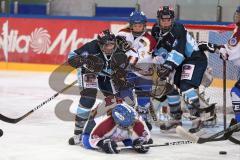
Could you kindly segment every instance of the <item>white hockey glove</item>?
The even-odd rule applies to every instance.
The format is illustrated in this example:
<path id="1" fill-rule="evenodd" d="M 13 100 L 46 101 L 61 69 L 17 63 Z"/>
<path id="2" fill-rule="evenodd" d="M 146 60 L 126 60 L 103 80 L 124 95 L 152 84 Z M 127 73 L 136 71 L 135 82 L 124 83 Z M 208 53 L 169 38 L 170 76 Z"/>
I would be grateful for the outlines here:
<path id="1" fill-rule="evenodd" d="M 229 55 L 228 54 L 226 48 L 223 47 L 221 48 L 215 52 L 219 54 L 221 59 L 226 60 L 228 60 Z"/>

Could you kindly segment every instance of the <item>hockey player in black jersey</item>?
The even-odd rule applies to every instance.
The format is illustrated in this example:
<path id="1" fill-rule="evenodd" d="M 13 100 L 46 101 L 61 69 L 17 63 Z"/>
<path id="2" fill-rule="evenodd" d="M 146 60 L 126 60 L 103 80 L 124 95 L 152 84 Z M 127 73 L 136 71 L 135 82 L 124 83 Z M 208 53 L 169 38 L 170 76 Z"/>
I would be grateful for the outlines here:
<path id="1" fill-rule="evenodd" d="M 97 39 L 87 43 L 81 47 L 71 52 L 68 57 L 68 63 L 73 67 L 78 69 L 78 76 L 81 96 L 79 102 L 75 122 L 74 136 L 69 139 L 69 144 L 72 145 L 79 144 L 81 139 L 81 135 L 84 127 L 89 117 L 90 112 L 96 101 L 99 89 L 103 95 L 101 99 L 105 108 L 110 105 L 122 98 L 124 99 L 124 97 L 119 98 L 116 94 L 116 89 L 120 89 L 123 85 L 119 79 L 124 77 L 124 73 L 116 74 L 119 71 L 127 66 L 127 55 L 126 59 L 116 58 L 113 60 L 114 55 L 125 55 L 125 53 L 121 50 L 126 50 L 126 48 L 120 49 L 120 45 L 118 45 L 116 39 L 115 35 L 108 30 L 105 30 L 98 34 Z M 109 75 L 115 75 L 115 76 L 109 77 Z M 93 126 L 95 124 L 88 124 Z M 102 74 L 106 72 L 108 74 Z M 118 75 L 118 78 L 115 77 Z M 121 45 L 126 47 L 125 45 Z M 114 66 L 114 62 L 116 65 Z"/>
<path id="2" fill-rule="evenodd" d="M 164 58 L 164 62 L 162 64 L 158 69 L 158 76 L 163 80 L 167 78 L 170 74 L 174 74 L 173 79 L 175 85 L 180 89 L 180 93 L 176 89 L 167 95 L 168 102 L 170 109 L 170 114 L 172 119 L 159 127 L 163 130 L 167 130 L 175 127 L 182 124 L 181 119 L 182 113 L 180 103 L 181 105 L 180 95 L 181 94 L 185 102 L 187 102 L 187 106 L 189 110 L 192 117 L 194 118 L 193 123 L 193 127 L 190 131 L 196 132 L 201 128 L 200 111 L 200 107 L 199 98 L 196 90 L 201 83 L 202 78 L 207 66 L 207 58 L 204 52 L 200 51 L 196 42 L 188 33 L 182 24 L 178 23 L 174 21 L 174 11 L 168 6 L 162 6 L 157 12 L 157 17 L 158 21 L 152 28 L 151 32 L 157 41 L 155 56 L 158 57 Z"/>

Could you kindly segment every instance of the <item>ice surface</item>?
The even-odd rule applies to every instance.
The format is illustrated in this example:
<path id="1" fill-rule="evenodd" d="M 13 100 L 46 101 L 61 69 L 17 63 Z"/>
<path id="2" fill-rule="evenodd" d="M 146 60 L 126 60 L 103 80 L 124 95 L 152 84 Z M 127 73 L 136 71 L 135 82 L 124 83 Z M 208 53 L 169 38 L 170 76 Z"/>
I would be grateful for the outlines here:
<path id="1" fill-rule="evenodd" d="M 117 159 L 121 160 L 125 159 L 130 160 L 185 160 L 240 160 L 240 147 L 228 141 L 200 144 L 189 144 L 174 146 L 157 147 L 153 148 L 146 154 L 139 154 L 132 151 L 123 151 L 119 154 L 115 155 L 110 155 L 96 151 L 83 149 L 81 146 L 70 146 L 67 141 L 71 135 L 72 137 L 74 124 L 73 122 L 66 122 L 57 118 L 54 112 L 56 103 L 64 99 L 72 99 L 77 105 L 78 96 L 64 95 L 59 95 L 58 97 L 47 104 L 22 121 L 16 124 L 7 123 L 0 121 L 0 128 L 4 131 L 4 135 L 0 139 L 0 160 L 94 160 Z M 18 72 L 8 71 L 0 71 L 0 113 L 13 118 L 16 118 L 24 114 L 32 109 L 45 100 L 52 96 L 55 92 L 49 87 L 48 83 L 49 73 Z M 155 127 L 152 132 L 154 143 L 161 144 L 167 142 L 183 140 L 173 133 L 169 134 L 164 133 L 160 133 L 159 129 Z M 219 155 L 219 151 L 227 151 L 227 155 Z M 72 75 L 68 80 L 69 83 L 75 80 Z M 221 130 L 220 126 L 217 130 Z"/>

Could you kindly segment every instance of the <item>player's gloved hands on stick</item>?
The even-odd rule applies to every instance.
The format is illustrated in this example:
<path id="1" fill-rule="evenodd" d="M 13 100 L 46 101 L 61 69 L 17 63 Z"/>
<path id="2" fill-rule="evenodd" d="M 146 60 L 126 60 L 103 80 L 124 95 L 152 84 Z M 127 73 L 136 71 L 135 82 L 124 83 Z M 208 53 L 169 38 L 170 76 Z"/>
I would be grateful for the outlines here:
<path id="1" fill-rule="evenodd" d="M 148 144 L 148 142 L 141 138 L 138 138 L 134 140 L 133 143 L 133 148 L 136 152 L 141 153 L 145 153 L 149 151 L 149 147 L 145 147 L 142 145 Z"/>
<path id="2" fill-rule="evenodd" d="M 99 141 L 97 145 L 99 147 L 106 153 L 110 154 L 119 153 L 118 149 L 117 151 L 117 146 L 116 142 L 112 141 L 109 139 L 104 139 L 100 141 Z"/>
<path id="3" fill-rule="evenodd" d="M 217 49 L 217 53 L 221 56 L 219 57 L 224 60 L 228 60 L 229 55 L 228 54 L 226 49 L 222 47 L 222 49 L 221 47 L 218 51 Z"/>

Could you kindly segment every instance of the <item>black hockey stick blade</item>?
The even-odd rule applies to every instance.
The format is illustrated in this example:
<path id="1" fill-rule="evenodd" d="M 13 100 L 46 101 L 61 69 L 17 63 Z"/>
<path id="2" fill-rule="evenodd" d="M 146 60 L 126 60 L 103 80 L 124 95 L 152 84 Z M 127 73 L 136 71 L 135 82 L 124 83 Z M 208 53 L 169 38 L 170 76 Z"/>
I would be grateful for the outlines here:
<path id="1" fill-rule="evenodd" d="M 32 110 L 30 111 L 24 115 L 18 118 L 15 118 L 17 119 L 7 117 L 1 114 L 0 115 L 0 120 L 1 120 L 8 123 L 13 123 L 13 124 L 17 123 L 26 117 L 34 111 Z"/>
<path id="2" fill-rule="evenodd" d="M 178 126 L 176 129 L 176 133 L 180 135 L 182 137 L 186 139 L 195 143 L 201 144 L 204 143 L 214 141 L 218 141 L 225 140 L 229 138 L 233 132 L 239 129 L 240 129 L 240 123 L 238 123 L 234 125 L 229 127 L 226 129 L 216 133 L 209 137 L 203 138 L 204 137 L 200 137 L 194 134 L 192 134 L 186 130 L 181 126 Z M 216 138 L 220 136 L 223 135 L 222 137 L 218 138 Z"/>
<path id="3" fill-rule="evenodd" d="M 233 143 L 240 145 L 240 140 L 237 139 L 231 136 L 227 139 Z"/>

